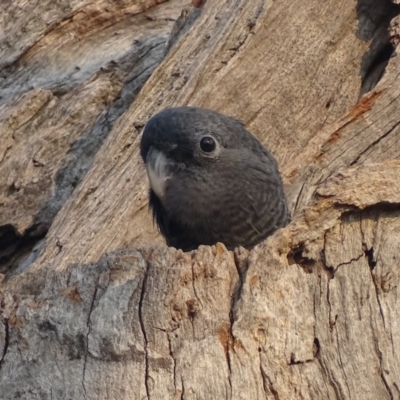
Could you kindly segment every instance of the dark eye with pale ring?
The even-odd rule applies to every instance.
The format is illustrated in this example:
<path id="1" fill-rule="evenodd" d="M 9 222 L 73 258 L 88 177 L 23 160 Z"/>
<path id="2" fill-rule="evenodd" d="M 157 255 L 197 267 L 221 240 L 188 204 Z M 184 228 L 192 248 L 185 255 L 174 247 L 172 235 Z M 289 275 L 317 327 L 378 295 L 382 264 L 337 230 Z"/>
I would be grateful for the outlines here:
<path id="1" fill-rule="evenodd" d="M 213 138 L 209 136 L 204 136 L 200 141 L 200 146 L 202 150 L 202 151 L 210 153 L 210 152 L 214 151 L 216 147 L 216 143 L 214 139 Z"/>

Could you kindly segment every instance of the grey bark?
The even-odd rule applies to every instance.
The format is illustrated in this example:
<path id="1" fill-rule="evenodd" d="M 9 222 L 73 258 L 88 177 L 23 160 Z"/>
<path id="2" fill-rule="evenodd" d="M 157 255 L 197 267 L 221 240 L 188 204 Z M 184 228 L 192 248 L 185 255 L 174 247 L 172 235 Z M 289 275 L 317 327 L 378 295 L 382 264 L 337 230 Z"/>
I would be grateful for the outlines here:
<path id="1" fill-rule="evenodd" d="M 11 399 L 400 399 L 400 317 L 399 313 L 400 175 L 398 12 L 397 2 L 308 0 L 299 5 L 289 1 L 208 1 L 202 9 L 185 8 L 185 1 L 141 2 L 42 3 L 42 10 L 17 7 L 19 2 L 0 6 L 5 34 L 0 39 L 2 53 L 0 172 L 0 249 L 3 275 L 0 290 L 0 398 Z M 241 119 L 278 158 L 293 213 L 293 222 L 250 252 L 240 249 L 229 253 L 222 244 L 186 253 L 166 247 L 152 224 L 147 207 L 147 180 L 138 152 L 141 128 L 149 116 L 164 107 L 186 104 L 209 107 Z"/>

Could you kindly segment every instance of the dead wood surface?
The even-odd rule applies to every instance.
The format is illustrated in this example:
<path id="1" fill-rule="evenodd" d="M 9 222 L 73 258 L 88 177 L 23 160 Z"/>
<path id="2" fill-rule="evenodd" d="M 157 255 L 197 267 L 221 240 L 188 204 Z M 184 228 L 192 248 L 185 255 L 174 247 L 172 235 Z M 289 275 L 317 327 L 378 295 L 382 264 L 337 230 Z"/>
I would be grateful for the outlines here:
<path id="1" fill-rule="evenodd" d="M 1 131 L 0 156 L 0 241 L 4 243 L 0 248 L 1 272 L 7 271 L 12 265 L 29 264 L 32 259 L 32 245 L 43 246 L 38 243 L 46 234 L 56 215 L 88 170 L 96 153 L 118 118 L 130 105 L 144 83 L 164 57 L 166 42 L 174 22 L 187 2 L 176 0 L 154 7 L 155 1 L 114 3 L 104 2 L 78 2 L 71 8 L 71 2 L 46 2 L 35 8 L 33 14 L 29 8 L 14 2 L 0 10 L 4 25 L 4 37 L 0 39 L 0 49 L 5 49 L 2 61 L 8 60 L 0 79 L 0 127 Z M 24 38 L 7 51 L 6 43 L 19 37 L 14 30 L 25 30 Z"/>
<path id="2" fill-rule="evenodd" d="M 185 9 L 170 36 L 173 23 L 187 2 L 140 2 L 42 3 L 48 13 L 30 15 L 15 2 L 16 21 L 28 31 L 24 33 L 0 12 L 7 35 L 0 38 L 2 61 L 0 120 L 0 234 L 4 279 L 0 293 L 0 392 L 4 398 L 64 399 L 400 399 L 400 338 L 399 291 L 400 205 L 399 58 L 397 54 L 399 9 L 395 2 L 363 1 L 289 2 L 208 0 L 202 9 Z M 138 152 L 141 129 L 150 116 L 164 107 L 186 104 L 209 107 L 241 119 L 278 158 L 294 217 L 292 223 L 249 253 L 239 249 L 233 253 L 218 245 L 187 253 L 166 248 L 152 224 L 147 207 L 147 180 Z"/>
<path id="3" fill-rule="evenodd" d="M 163 242 L 153 225 L 147 207 L 147 195 L 148 185 L 138 152 L 141 128 L 151 115 L 167 106 L 189 104 L 213 108 L 241 119 L 275 154 L 283 171 L 297 161 L 309 142 L 328 124 L 340 118 L 357 103 L 361 84 L 360 69 L 370 43 L 359 37 L 355 4 L 327 2 L 321 7 L 319 2 L 308 1 L 300 14 L 285 3 L 273 3 L 261 1 L 240 3 L 218 2 L 207 4 L 201 16 L 183 40 L 179 42 L 145 85 L 132 107 L 119 119 L 96 157 L 95 162 L 79 187 L 72 195 L 53 223 L 46 239 L 45 251 L 36 263 L 35 268 L 54 262 L 60 269 L 76 261 L 94 262 L 106 251 L 134 245 L 139 246 Z M 289 27 L 291 34 L 282 35 L 280 26 Z M 325 30 L 321 19 L 324 15 L 331 29 Z M 298 49 L 297 53 L 283 52 L 283 48 Z M 302 26 L 308 26 L 303 35 L 297 34 Z M 369 21 L 373 33 L 380 28 Z"/>
<path id="4" fill-rule="evenodd" d="M 2 328 L 7 348 L 1 364 L 0 387 L 5 399 L 21 398 L 154 399 L 230 399 L 352 399 L 399 399 L 399 365 L 400 341 L 398 295 L 400 274 L 398 267 L 398 235 L 400 231 L 400 161 L 352 168 L 325 183 L 319 190 L 319 200 L 292 223 L 250 253 L 244 250 L 229 252 L 221 245 L 207 247 L 188 253 L 165 248 L 121 250 L 103 257 L 98 263 L 90 265 L 72 265 L 62 271 L 46 268 L 11 279 L 2 297 L 4 321 Z"/>

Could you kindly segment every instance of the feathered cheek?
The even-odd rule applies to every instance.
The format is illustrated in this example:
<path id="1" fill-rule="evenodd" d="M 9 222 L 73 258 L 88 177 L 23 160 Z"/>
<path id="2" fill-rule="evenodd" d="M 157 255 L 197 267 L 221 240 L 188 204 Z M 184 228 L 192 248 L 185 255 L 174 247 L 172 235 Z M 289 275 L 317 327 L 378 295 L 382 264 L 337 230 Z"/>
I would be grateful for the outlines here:
<path id="1" fill-rule="evenodd" d="M 149 150 L 146 157 L 146 165 L 147 173 L 150 183 L 152 189 L 158 198 L 162 201 L 164 200 L 167 186 L 168 184 L 168 180 L 172 179 L 173 176 L 178 167 L 177 163 L 170 159 L 166 157 L 164 153 L 158 150 L 152 146 Z"/>

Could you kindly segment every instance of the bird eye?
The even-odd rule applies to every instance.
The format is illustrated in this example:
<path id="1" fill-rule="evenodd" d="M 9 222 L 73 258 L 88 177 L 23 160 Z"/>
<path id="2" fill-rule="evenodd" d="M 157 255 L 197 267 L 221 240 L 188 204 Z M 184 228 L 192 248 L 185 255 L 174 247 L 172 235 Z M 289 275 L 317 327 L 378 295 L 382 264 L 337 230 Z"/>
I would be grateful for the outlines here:
<path id="1" fill-rule="evenodd" d="M 216 143 L 214 139 L 213 138 L 209 136 L 206 136 L 201 139 L 200 144 L 201 149 L 205 152 L 209 152 L 207 153 L 214 151 L 216 147 Z"/>

